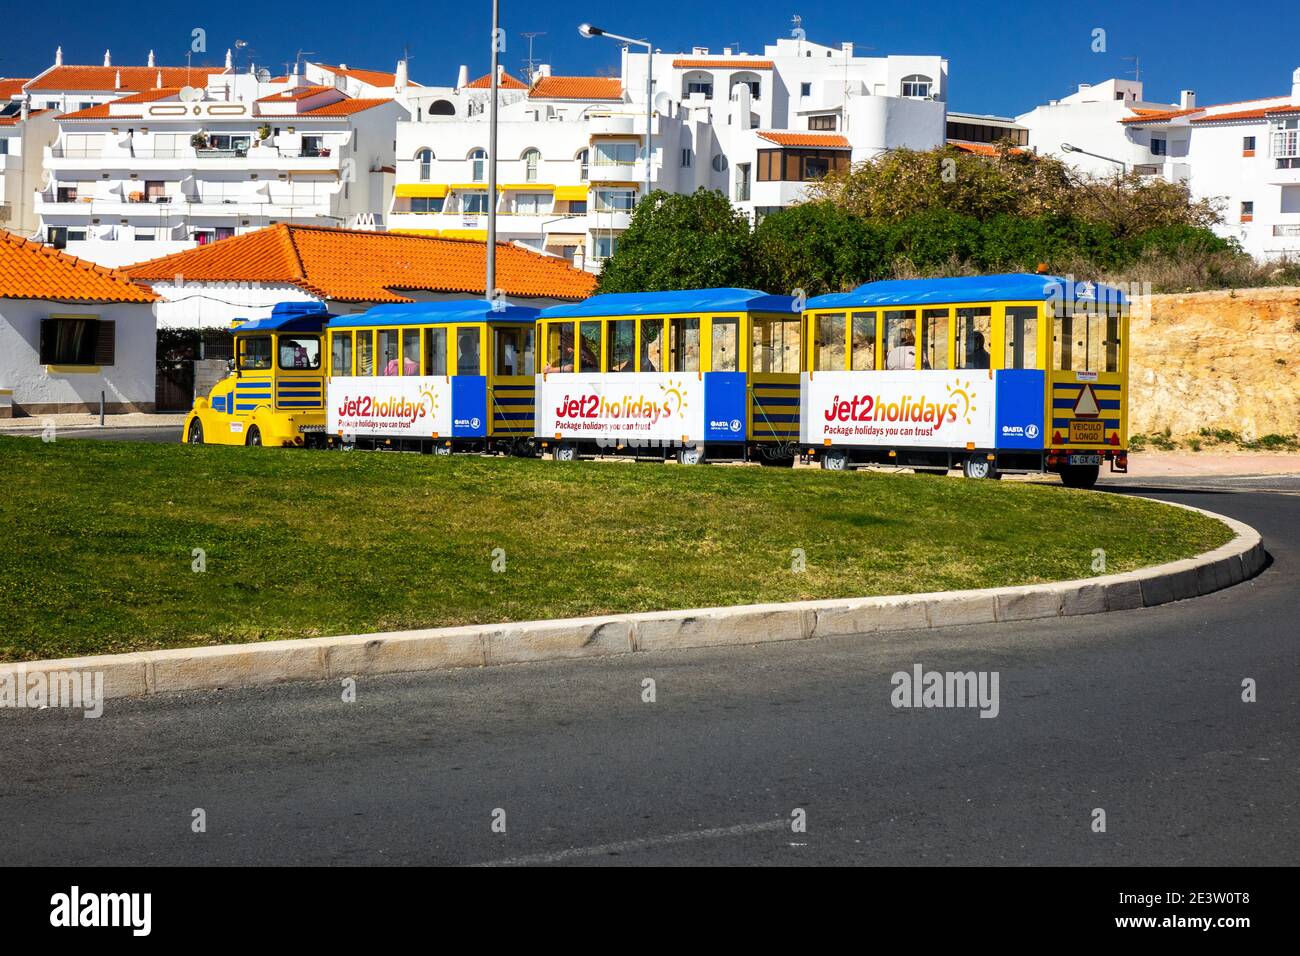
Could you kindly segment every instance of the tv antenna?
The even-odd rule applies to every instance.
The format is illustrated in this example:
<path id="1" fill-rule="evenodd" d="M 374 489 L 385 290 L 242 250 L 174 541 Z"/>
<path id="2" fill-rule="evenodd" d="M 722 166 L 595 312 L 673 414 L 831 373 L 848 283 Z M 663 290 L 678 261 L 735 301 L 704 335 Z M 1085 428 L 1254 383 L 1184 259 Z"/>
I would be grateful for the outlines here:
<path id="1" fill-rule="evenodd" d="M 1122 57 L 1123 60 L 1134 63 L 1133 70 L 1135 82 L 1140 82 L 1140 57 L 1135 55 Z"/>
<path id="2" fill-rule="evenodd" d="M 538 61 L 534 56 L 534 42 L 535 38 L 547 35 L 545 31 L 538 31 L 534 32 L 526 32 L 519 34 L 528 41 L 528 55 L 525 61 L 525 73 L 526 79 L 530 88 L 532 87 L 536 68 Z"/>

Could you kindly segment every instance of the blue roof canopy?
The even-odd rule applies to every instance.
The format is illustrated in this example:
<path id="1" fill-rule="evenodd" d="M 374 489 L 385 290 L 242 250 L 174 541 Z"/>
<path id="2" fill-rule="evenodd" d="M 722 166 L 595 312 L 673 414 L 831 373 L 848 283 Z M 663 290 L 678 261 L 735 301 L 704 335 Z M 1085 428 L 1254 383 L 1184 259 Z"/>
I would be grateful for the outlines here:
<path id="1" fill-rule="evenodd" d="M 863 284 L 850 292 L 825 294 L 808 299 L 806 309 L 816 309 L 1006 301 L 1066 301 L 1089 305 L 1127 305 L 1127 298 L 1120 288 L 1095 283 L 1079 282 L 1058 276 L 1021 273 L 982 276 L 880 281 Z"/>
<path id="2" fill-rule="evenodd" d="M 322 302 L 280 302 L 274 306 L 270 317 L 247 321 L 235 327 L 233 331 L 237 334 L 256 332 L 320 332 L 326 321 L 332 317 Z"/>
<path id="3" fill-rule="evenodd" d="M 760 291 L 735 288 L 715 288 L 658 292 L 597 294 L 577 303 L 553 306 L 541 311 L 539 318 L 543 319 L 739 312 L 767 312 L 796 313 L 793 296 L 767 294 Z"/>
<path id="4" fill-rule="evenodd" d="M 329 328 L 365 327 L 494 322 L 519 323 L 533 323 L 539 312 L 537 308 L 496 303 L 485 299 L 387 304 L 375 306 L 363 313 L 335 317 L 329 323 Z"/>

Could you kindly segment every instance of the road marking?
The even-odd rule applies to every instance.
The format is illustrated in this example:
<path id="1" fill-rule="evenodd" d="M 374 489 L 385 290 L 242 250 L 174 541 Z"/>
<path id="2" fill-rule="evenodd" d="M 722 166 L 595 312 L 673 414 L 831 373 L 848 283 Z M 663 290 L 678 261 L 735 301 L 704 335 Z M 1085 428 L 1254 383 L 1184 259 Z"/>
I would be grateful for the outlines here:
<path id="1" fill-rule="evenodd" d="M 780 830 L 789 826 L 789 820 L 774 820 L 758 823 L 742 824 L 729 827 L 716 828 L 652 837 L 641 838 L 619 842 L 540 853 L 474 864 L 481 867 L 530 865 L 563 862 L 567 860 L 626 852 L 704 840 L 748 835 L 755 833 Z"/>

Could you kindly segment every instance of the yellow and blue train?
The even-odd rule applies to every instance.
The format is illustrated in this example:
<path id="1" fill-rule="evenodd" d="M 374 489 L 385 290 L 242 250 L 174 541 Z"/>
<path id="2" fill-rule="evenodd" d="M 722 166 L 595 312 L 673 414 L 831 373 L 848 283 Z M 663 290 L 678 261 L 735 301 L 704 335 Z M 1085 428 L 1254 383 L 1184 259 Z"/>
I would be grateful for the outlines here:
<path id="1" fill-rule="evenodd" d="M 269 317 L 237 326 L 235 371 L 196 404 L 186 423 L 185 441 L 533 455 L 545 451 L 558 460 L 610 455 L 698 462 L 743 459 L 782 467 L 800 458 L 833 470 L 873 462 L 942 472 L 957 466 L 970 478 L 995 478 L 1007 472 L 1057 472 L 1068 486 L 1091 487 L 1105 463 L 1118 472 L 1127 470 L 1128 301 L 1121 289 L 1046 275 L 1007 275 L 876 282 L 805 301 L 738 288 L 604 295 L 541 310 L 482 300 L 383 305 L 355 315 L 333 316 L 320 307 L 287 302 Z"/>

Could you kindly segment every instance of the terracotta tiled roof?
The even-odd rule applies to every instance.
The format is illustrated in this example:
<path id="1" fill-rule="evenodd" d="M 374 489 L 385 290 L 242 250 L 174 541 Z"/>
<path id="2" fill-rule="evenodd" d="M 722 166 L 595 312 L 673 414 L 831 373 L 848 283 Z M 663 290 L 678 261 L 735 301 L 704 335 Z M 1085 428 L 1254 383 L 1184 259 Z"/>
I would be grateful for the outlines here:
<path id="1" fill-rule="evenodd" d="M 356 98 L 354 99 L 344 99 L 303 111 L 299 116 L 346 116 L 376 107 L 394 103 L 393 99 L 379 98 Z"/>
<path id="2" fill-rule="evenodd" d="M 211 76 L 225 74 L 224 68 L 198 67 L 93 66 L 57 66 L 27 83 L 27 89 L 35 91 L 81 90 L 94 91 L 140 91 L 156 87 L 159 72 L 166 87 L 205 86 Z M 116 85 L 120 74 L 121 86 Z"/>
<path id="3" fill-rule="evenodd" d="M 395 73 L 362 69 L 346 68 L 318 63 L 314 65 L 324 70 L 358 80 L 376 87 L 393 87 L 396 80 Z M 409 86 L 419 86 L 421 85 L 409 80 Z"/>
<path id="4" fill-rule="evenodd" d="M 1221 121 L 1233 121 L 1255 119 L 1263 119 L 1269 116 L 1283 113 L 1300 112 L 1300 107 L 1286 103 L 1249 110 L 1218 113 L 1211 113 L 1193 118 L 1192 123 L 1207 123 Z"/>
<path id="5" fill-rule="evenodd" d="M 30 81 L 29 79 L 9 78 L 0 78 L 0 101 L 8 100 L 21 93 L 23 85 Z"/>
<path id="6" fill-rule="evenodd" d="M 1269 115 L 1297 111 L 1300 107 L 1292 106 L 1282 95 L 1231 103 L 1200 106 L 1189 109 L 1161 110 L 1137 109 L 1133 111 L 1136 115 L 1120 120 L 1125 125 L 1140 125 L 1148 123 L 1160 123 L 1186 116 L 1192 116 L 1191 123 L 1254 119 L 1262 119 Z M 1230 106 L 1250 106 L 1254 104 L 1267 104 L 1240 110 L 1224 110 Z"/>
<path id="7" fill-rule="evenodd" d="M 1149 122 L 1164 122 L 1168 120 L 1201 112 L 1204 107 L 1182 110 L 1134 109 L 1133 111 L 1136 115 L 1120 120 L 1125 124 L 1139 124 Z"/>
<path id="8" fill-rule="evenodd" d="M 537 79 L 529 94 L 530 98 L 590 100 L 622 100 L 622 82 L 620 78 L 610 77 L 544 76 Z"/>
<path id="9" fill-rule="evenodd" d="M 672 60 L 672 67 L 677 68 L 706 69 L 734 69 L 769 70 L 774 68 L 774 61 L 763 59 L 703 59 L 680 58 Z"/>
<path id="10" fill-rule="evenodd" d="M 131 267 L 125 271 L 134 280 L 166 280 L 182 274 L 186 281 L 255 281 L 293 284 L 323 299 L 358 302 L 409 302 L 404 290 L 450 293 L 484 293 L 486 246 L 483 242 L 309 226 L 281 224 Z M 594 291 L 595 278 L 561 260 L 500 242 L 497 247 L 497 282 L 507 295 L 567 299 L 581 299 Z"/>
<path id="11" fill-rule="evenodd" d="M 762 138 L 778 145 L 789 147 L 850 148 L 850 144 L 846 137 L 832 133 L 802 132 L 770 131 L 761 131 L 757 134 Z"/>
<path id="12" fill-rule="evenodd" d="M 0 117 L 0 126 L 17 126 L 22 120 L 21 113 L 16 113 L 12 116 Z M 39 109 L 33 109 L 29 113 L 29 118 L 48 111 Z"/>
<path id="13" fill-rule="evenodd" d="M 100 104 L 86 109 L 62 114 L 56 118 L 61 122 L 65 120 L 107 119 L 111 116 L 108 104 Z M 143 114 L 134 113 L 132 114 L 117 114 L 122 118 L 141 118 Z"/>
<path id="14" fill-rule="evenodd" d="M 259 98 L 256 102 L 290 102 L 327 92 L 333 91 L 335 87 L 319 86 L 308 86 L 297 88 L 293 88 L 278 92 Z"/>
<path id="15" fill-rule="evenodd" d="M 528 89 L 527 84 L 510 74 L 503 72 L 498 84 L 499 89 Z M 468 83 L 465 88 L 483 89 L 490 88 L 492 74 L 488 73 Z"/>
<path id="16" fill-rule="evenodd" d="M 54 301 L 151 303 L 160 298 L 150 290 L 135 284 L 121 273 L 68 255 L 60 251 L 0 230 L 0 298 L 49 300 Z"/>
<path id="17" fill-rule="evenodd" d="M 999 155 L 999 150 L 996 144 L 948 139 L 947 144 L 948 146 L 970 154 L 992 157 Z M 1019 154 L 1025 151 L 1014 147 L 1007 151 L 1013 154 Z"/>

